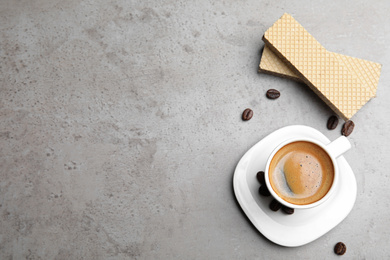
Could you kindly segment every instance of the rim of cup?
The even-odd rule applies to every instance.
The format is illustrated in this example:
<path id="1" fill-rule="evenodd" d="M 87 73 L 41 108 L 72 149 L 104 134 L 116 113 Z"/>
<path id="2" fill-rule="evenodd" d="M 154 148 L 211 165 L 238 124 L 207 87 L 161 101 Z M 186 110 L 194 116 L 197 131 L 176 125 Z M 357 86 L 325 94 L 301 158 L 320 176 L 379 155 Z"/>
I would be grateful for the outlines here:
<path id="1" fill-rule="evenodd" d="M 299 209 L 306 209 L 315 207 L 325 202 L 333 193 L 336 188 L 338 182 L 339 174 L 339 169 L 336 159 L 329 151 L 326 147 L 327 145 L 314 139 L 308 138 L 291 138 L 284 141 L 277 146 L 272 152 L 268 158 L 265 170 L 265 179 L 266 185 L 272 196 L 275 199 L 283 205 L 290 208 Z M 317 145 L 327 153 L 332 162 L 334 172 L 334 176 L 333 181 L 331 187 L 324 197 L 312 203 L 300 205 L 291 203 L 284 200 L 279 196 L 277 194 L 273 189 L 269 180 L 269 167 L 272 160 L 275 154 L 282 148 L 288 144 L 295 142 L 300 142 L 298 141 L 309 142 Z"/>

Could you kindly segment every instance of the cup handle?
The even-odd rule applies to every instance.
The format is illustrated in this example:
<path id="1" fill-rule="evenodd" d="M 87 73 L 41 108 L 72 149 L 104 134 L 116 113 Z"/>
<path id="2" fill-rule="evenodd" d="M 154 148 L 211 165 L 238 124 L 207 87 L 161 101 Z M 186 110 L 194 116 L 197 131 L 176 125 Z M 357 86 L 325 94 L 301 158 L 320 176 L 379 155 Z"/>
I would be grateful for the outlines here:
<path id="1" fill-rule="evenodd" d="M 351 145 L 348 139 L 344 136 L 341 136 L 335 140 L 327 145 L 326 146 L 327 149 L 330 154 L 336 158 L 340 156 L 351 148 Z"/>

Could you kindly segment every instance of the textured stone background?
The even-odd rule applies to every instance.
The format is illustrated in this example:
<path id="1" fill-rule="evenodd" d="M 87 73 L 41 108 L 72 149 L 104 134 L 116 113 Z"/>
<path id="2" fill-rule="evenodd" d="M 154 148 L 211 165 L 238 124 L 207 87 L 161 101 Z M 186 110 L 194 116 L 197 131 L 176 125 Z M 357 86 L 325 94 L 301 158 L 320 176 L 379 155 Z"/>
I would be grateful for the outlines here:
<path id="1" fill-rule="evenodd" d="M 343 259 L 383 259 L 389 256 L 390 214 L 389 172 L 390 166 L 390 90 L 388 86 L 390 61 L 390 5 L 388 1 L 215 1 L 209 1 L 1 0 L 0 8 L 0 259 L 290 259 L 292 255 L 302 258 L 338 259 L 333 253 L 333 244 L 344 240 L 348 249 Z M 298 248 L 284 248 L 269 242 L 248 221 L 236 202 L 232 187 L 233 172 L 241 156 L 254 144 L 273 131 L 286 125 L 301 124 L 317 128 L 332 140 L 340 135 L 341 124 L 334 132 L 326 130 L 326 122 L 332 111 L 304 85 L 287 80 L 256 73 L 263 44 L 261 36 L 284 12 L 290 13 L 329 50 L 382 63 L 383 67 L 376 98 L 369 102 L 353 119 L 356 125 L 355 131 L 349 138 L 353 147 L 345 156 L 355 173 L 358 185 L 357 201 L 350 215 L 337 227 L 316 241 Z M 280 90 L 282 94 L 277 101 L 266 100 L 265 91 L 271 87 Z M 239 118 L 246 107 L 252 108 L 255 115 L 251 121 L 244 122 Z"/>

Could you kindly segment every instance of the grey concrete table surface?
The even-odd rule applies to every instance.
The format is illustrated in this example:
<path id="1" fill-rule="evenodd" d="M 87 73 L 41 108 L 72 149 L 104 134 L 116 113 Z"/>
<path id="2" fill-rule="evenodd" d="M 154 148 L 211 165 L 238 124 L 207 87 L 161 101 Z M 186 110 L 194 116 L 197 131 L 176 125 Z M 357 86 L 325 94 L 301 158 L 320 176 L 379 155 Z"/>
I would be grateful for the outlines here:
<path id="1" fill-rule="evenodd" d="M 390 256 L 388 241 L 390 234 L 390 172 L 390 104 L 389 72 L 390 64 L 390 3 L 386 1 L 218 1 L 98 1 L 80 0 L 59 1 L 1 0 L 0 9 L 0 259 L 292 259 L 339 259 L 333 252 L 334 244 L 342 240 L 348 247 L 343 259 L 384 259 Z M 250 147 L 275 130 L 287 125 L 300 124 L 314 127 L 331 139 L 340 136 L 341 124 L 333 131 L 326 130 L 326 122 L 332 111 L 305 85 L 279 78 L 256 73 L 263 45 L 261 38 L 264 32 L 285 12 L 292 14 L 313 36 L 329 50 L 383 64 L 377 95 L 354 116 L 355 130 L 349 138 L 353 147 L 345 156 L 354 171 L 358 186 L 357 199 L 352 211 L 341 224 L 317 240 L 298 248 L 286 248 L 270 242 L 255 229 L 238 206 L 232 188 L 233 172 L 240 158 Z M 268 88 L 280 89 L 281 98 L 271 101 L 264 96 Z M 253 108 L 254 116 L 248 123 L 241 120 L 241 112 L 248 107 Z"/>

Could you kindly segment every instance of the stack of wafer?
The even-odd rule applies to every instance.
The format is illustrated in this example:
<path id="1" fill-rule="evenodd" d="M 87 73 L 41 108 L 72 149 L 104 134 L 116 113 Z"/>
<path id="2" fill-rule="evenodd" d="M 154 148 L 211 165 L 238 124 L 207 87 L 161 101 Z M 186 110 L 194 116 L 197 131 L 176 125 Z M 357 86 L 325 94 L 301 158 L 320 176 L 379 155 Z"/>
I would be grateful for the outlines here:
<path id="1" fill-rule="evenodd" d="M 289 14 L 284 14 L 277 22 L 266 31 L 263 37 L 265 44 L 259 67 L 260 71 L 266 73 L 292 79 L 303 82 L 311 88 L 325 103 L 329 105 L 338 116 L 347 121 L 365 104 L 373 97 L 375 97 L 381 69 L 381 64 L 347 56 L 328 51 Z"/>

